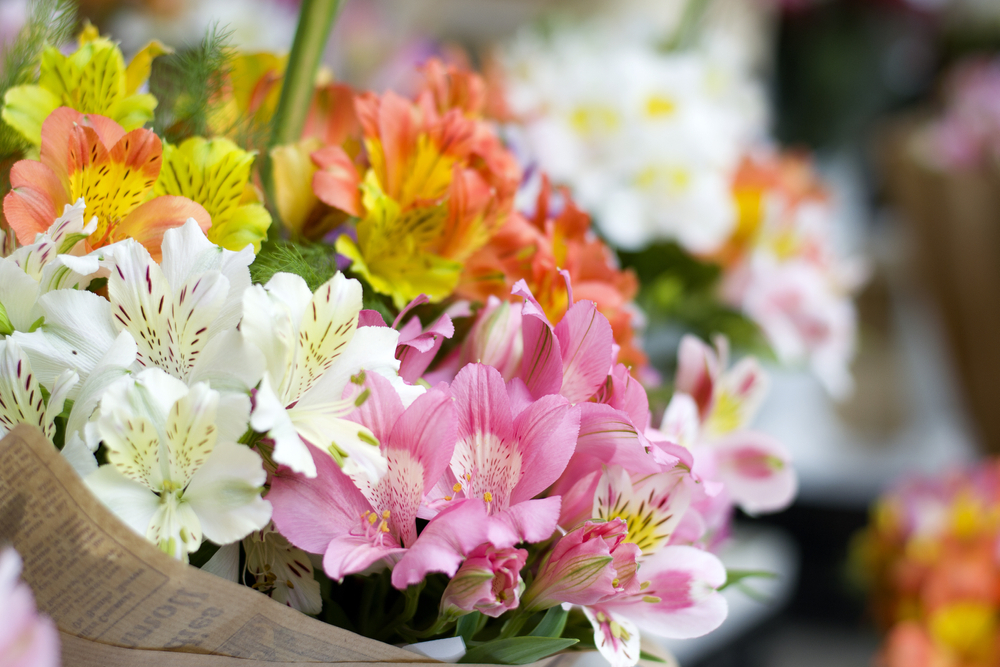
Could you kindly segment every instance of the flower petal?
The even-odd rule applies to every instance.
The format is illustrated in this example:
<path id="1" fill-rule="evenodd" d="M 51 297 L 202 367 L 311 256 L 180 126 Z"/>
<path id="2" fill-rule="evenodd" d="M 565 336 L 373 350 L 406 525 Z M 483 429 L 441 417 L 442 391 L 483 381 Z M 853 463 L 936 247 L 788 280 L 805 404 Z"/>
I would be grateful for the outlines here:
<path id="1" fill-rule="evenodd" d="M 569 406 L 566 399 L 556 394 L 543 397 L 521 412 L 514 421 L 514 431 L 522 458 L 522 477 L 511 493 L 510 502 L 514 504 L 533 498 L 554 483 L 560 476 L 574 453 L 579 432 L 580 412 L 578 408 Z"/>
<path id="2" fill-rule="evenodd" d="M 561 354 L 563 375 L 560 393 L 573 404 L 591 398 L 606 380 L 612 367 L 612 347 L 614 340 L 611 327 L 606 317 L 599 312 L 593 302 L 581 301 L 570 307 L 555 328 Z M 640 429 L 646 425 L 640 424 Z"/>
<path id="3" fill-rule="evenodd" d="M 145 537 L 151 521 L 159 505 L 159 498 L 145 485 L 125 477 L 112 465 L 103 465 L 84 480 L 89 489 L 120 519 L 139 535 Z"/>
<path id="4" fill-rule="evenodd" d="M 396 588 L 402 590 L 409 586 L 420 582 L 429 572 L 443 572 L 449 577 L 453 576 L 466 556 L 479 545 L 487 541 L 487 518 L 485 504 L 476 498 L 457 502 L 439 514 L 428 523 L 413 546 L 408 549 L 392 571 L 392 583 Z"/>

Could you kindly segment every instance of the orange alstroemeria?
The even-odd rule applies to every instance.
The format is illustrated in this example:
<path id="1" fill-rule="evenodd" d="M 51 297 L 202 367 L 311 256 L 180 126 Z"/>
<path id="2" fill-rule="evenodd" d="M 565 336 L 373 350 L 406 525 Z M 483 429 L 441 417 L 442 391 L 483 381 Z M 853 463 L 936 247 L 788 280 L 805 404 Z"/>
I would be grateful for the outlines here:
<path id="1" fill-rule="evenodd" d="M 521 175 L 517 161 L 504 147 L 490 125 L 477 115 L 475 96 L 458 89 L 447 77 L 420 93 L 414 102 L 389 92 L 381 96 L 369 93 L 358 96 L 354 104 L 363 134 L 364 152 L 361 167 L 343 146 L 328 146 L 312 154 L 320 169 L 313 178 L 314 191 L 321 201 L 359 218 L 356 242 L 342 235 L 336 248 L 353 261 L 352 269 L 364 277 L 375 290 L 391 296 L 400 308 L 421 293 L 436 302 L 450 295 L 457 286 L 464 262 L 500 229 L 510 212 Z"/>
<path id="2" fill-rule="evenodd" d="M 468 261 L 458 293 L 465 298 L 484 301 L 490 296 L 512 300 L 511 287 L 519 280 L 524 279 L 551 321 L 560 321 L 568 306 L 566 283 L 559 270 L 569 273 L 575 301 L 592 300 L 611 323 L 616 343 L 620 346 L 619 358 L 621 362 L 638 369 L 647 365 L 647 358 L 638 343 L 633 324 L 635 310 L 632 303 L 638 291 L 638 281 L 633 271 L 621 269 L 612 251 L 593 233 L 589 216 L 577 207 L 564 189 L 559 192 L 562 203 L 561 211 L 553 214 L 553 194 L 547 178 L 543 178 L 533 217 L 527 217 L 519 213 L 512 214 L 501 230 Z"/>
<path id="3" fill-rule="evenodd" d="M 166 230 L 180 226 L 189 218 L 194 218 L 205 231 L 211 226 L 211 218 L 202 206 L 184 197 L 174 196 L 150 197 L 161 168 L 162 147 L 160 140 L 151 130 L 137 129 L 127 133 L 114 121 L 100 115 L 86 115 L 67 107 L 60 107 L 43 122 L 39 161 L 23 159 L 14 165 L 10 174 L 12 189 L 3 202 L 5 218 L 21 244 L 32 243 L 37 233 L 46 231 L 67 205 L 83 198 L 86 204 L 85 219 L 97 216 L 98 228 L 87 240 L 88 250 L 131 237 L 143 244 L 158 262 L 163 234 Z"/>

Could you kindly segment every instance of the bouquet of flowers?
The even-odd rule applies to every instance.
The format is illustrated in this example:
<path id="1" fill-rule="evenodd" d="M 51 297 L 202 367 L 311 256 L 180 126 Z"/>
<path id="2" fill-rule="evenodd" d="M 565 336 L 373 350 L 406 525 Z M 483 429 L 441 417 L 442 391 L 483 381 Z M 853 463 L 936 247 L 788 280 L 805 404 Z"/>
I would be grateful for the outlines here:
<path id="1" fill-rule="evenodd" d="M 996 665 L 1000 655 L 996 622 L 999 599 L 1000 570 L 997 564 L 997 547 L 1000 531 L 1000 468 L 994 459 L 971 468 L 954 471 L 941 477 L 905 480 L 879 500 L 872 510 L 870 526 L 859 537 L 855 546 L 856 566 L 867 575 L 871 607 L 877 622 L 888 634 L 880 659 L 886 667 L 932 665 L 951 666 Z"/>
<path id="2" fill-rule="evenodd" d="M 463 644 L 466 662 L 525 664 L 564 649 L 595 647 L 614 665 L 634 665 L 641 658 L 640 632 L 681 639 L 709 633 L 726 618 L 726 570 L 714 552 L 726 536 L 734 506 L 752 513 L 779 510 L 793 499 L 797 480 L 782 444 L 748 428 L 767 388 L 766 376 L 751 356 L 730 366 L 727 340 L 680 342 L 673 396 L 657 429 L 642 381 L 655 380 L 638 340 L 637 278 L 591 230 L 589 214 L 543 172 L 529 173 L 497 129 L 495 92 L 472 70 L 432 60 L 423 65 L 423 85 L 415 95 L 363 92 L 315 76 L 332 3 L 306 2 L 290 57 L 235 52 L 218 32 L 181 54 L 154 41 L 126 61 L 118 46 L 87 24 L 68 55 L 57 48 L 73 21 L 63 8 L 40 3 L 3 59 L 3 146 L 9 171 L 0 259 L 0 436 L 21 422 L 38 427 L 114 515 L 169 556 L 253 588 L 280 603 L 369 637 L 394 644 L 449 637 Z M 49 630 L 16 580 L 17 557 L 0 559 L 0 583 L 17 595 L 12 644 L 28 665 Z"/>

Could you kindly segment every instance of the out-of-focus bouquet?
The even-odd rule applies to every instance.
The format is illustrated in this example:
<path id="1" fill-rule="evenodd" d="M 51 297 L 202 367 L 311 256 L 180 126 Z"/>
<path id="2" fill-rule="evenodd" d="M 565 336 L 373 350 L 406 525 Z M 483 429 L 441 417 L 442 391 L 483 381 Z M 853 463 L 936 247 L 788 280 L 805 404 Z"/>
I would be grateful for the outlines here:
<path id="1" fill-rule="evenodd" d="M 806 154 L 783 152 L 768 139 L 759 47 L 747 36 L 760 33 L 745 26 L 762 15 L 748 10 L 748 3 L 696 2 L 681 3 L 628 3 L 584 23 L 569 21 L 547 23 L 544 29 L 525 30 L 498 54 L 498 76 L 506 88 L 509 113 L 518 120 L 509 131 L 529 164 L 546 171 L 592 212 L 601 235 L 623 252 L 624 263 L 636 269 L 645 289 L 640 300 L 654 324 L 678 324 L 704 335 L 725 331 L 740 349 L 772 350 L 781 362 L 813 370 L 832 395 L 843 398 L 851 389 L 850 363 L 853 358 L 857 326 L 852 297 L 866 274 L 861 261 L 845 259 L 833 242 L 834 213 L 830 196 Z"/>
<path id="2" fill-rule="evenodd" d="M 987 460 L 975 466 L 936 477 L 905 480 L 880 499 L 872 509 L 870 526 L 857 538 L 854 547 L 854 565 L 867 581 L 872 612 L 887 636 L 879 661 L 887 667 L 905 666 L 962 666 L 995 665 L 1000 657 L 997 629 L 997 612 L 1000 607 L 1000 568 L 996 559 L 1000 533 L 1000 467 L 996 460 Z"/>
<path id="3" fill-rule="evenodd" d="M 315 75 L 335 3 L 305 2 L 291 56 L 237 52 L 216 29 L 199 46 L 176 53 L 154 41 L 126 60 L 117 44 L 86 23 L 64 51 L 75 22 L 66 5 L 39 1 L 3 58 L 4 229 L 0 243 L 0 436 L 22 422 L 38 427 L 113 514 L 168 555 L 250 587 L 282 604 L 364 635 L 395 644 L 447 637 L 463 646 L 465 662 L 524 664 L 565 649 L 595 647 L 614 665 L 636 665 L 641 632 L 680 638 L 706 634 L 726 618 L 726 570 L 716 555 L 736 506 L 752 513 L 780 510 L 794 498 L 797 480 L 782 444 L 749 428 L 768 384 L 752 356 L 730 365 L 727 339 L 681 339 L 671 402 L 656 428 L 642 380 L 654 378 L 638 340 L 637 279 L 591 229 L 587 211 L 533 162 L 528 170 L 497 128 L 503 92 L 469 69 L 428 60 L 416 95 L 362 92 Z M 757 248 L 795 248 L 811 243 L 807 221 L 786 230 L 753 218 L 725 258 L 751 272 Z M 24 640 L 41 631 L 30 604 L 24 603 Z M 3 556 L 0 581 L 15 581 L 16 559 Z M 820 267 L 829 260 L 819 250 L 808 257 Z M 745 300 L 748 287 L 733 285 L 734 299 Z"/>

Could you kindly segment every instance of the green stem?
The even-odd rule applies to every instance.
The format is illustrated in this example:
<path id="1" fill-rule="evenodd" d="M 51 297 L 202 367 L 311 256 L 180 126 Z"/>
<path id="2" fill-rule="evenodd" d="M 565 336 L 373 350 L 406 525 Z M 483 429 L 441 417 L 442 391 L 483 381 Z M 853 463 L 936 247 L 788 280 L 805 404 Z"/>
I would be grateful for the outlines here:
<path id="1" fill-rule="evenodd" d="M 523 612 L 519 609 L 504 625 L 498 638 L 503 639 L 516 636 L 523 627 L 530 616 L 530 614 Z"/>
<path id="2" fill-rule="evenodd" d="M 286 68 L 280 97 L 273 121 L 273 127 L 270 142 L 271 147 L 295 142 L 300 139 L 313 95 L 316 75 L 327 41 L 342 0 L 302 0 L 296 32 Z M 269 200 L 274 203 L 273 183 L 269 155 L 263 155 L 262 175 Z"/>
<path id="3" fill-rule="evenodd" d="M 404 627 L 399 628 L 399 633 L 409 640 L 425 639 L 442 633 L 454 623 L 454 619 L 447 616 L 439 616 L 433 624 L 424 630 L 419 631 Z"/>
<path id="4" fill-rule="evenodd" d="M 710 0 L 687 0 L 681 19 L 674 33 L 665 43 L 665 49 L 671 51 L 689 47 L 693 44 L 697 35 L 699 25 L 710 3 Z"/>

